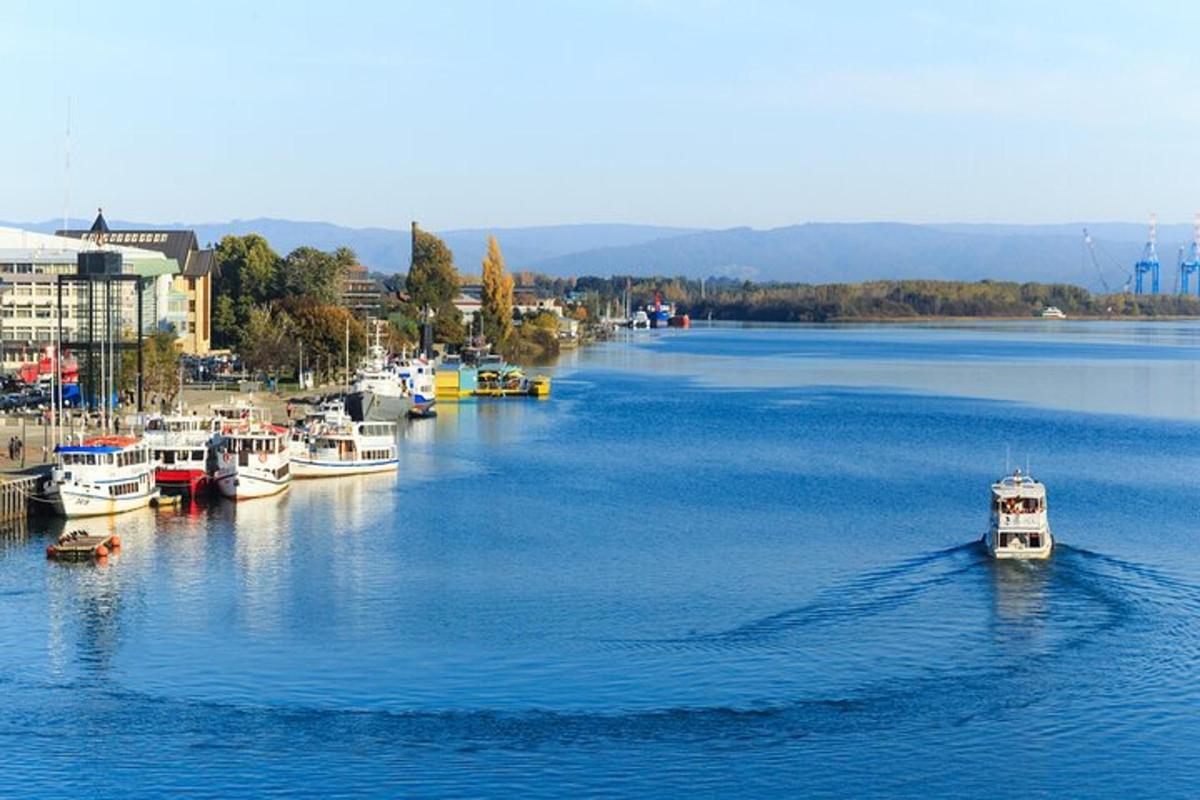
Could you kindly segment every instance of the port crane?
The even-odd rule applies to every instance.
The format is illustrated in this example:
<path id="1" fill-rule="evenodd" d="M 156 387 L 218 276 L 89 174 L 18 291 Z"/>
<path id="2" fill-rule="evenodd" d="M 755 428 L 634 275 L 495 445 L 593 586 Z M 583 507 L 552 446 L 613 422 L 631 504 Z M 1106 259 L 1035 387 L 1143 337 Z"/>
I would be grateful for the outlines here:
<path id="1" fill-rule="evenodd" d="M 1180 294 L 1187 296 L 1190 292 L 1190 279 L 1193 274 L 1197 274 L 1197 293 L 1200 294 L 1200 213 L 1196 213 L 1194 221 L 1194 233 L 1193 240 L 1188 251 L 1188 258 L 1184 259 L 1184 248 L 1180 247 L 1179 260 L 1179 274 Z"/>
<path id="2" fill-rule="evenodd" d="M 1143 249 L 1141 257 L 1134 265 L 1135 285 L 1135 294 L 1144 294 L 1144 275 L 1151 274 L 1151 294 L 1158 294 L 1159 290 L 1160 266 L 1156 250 L 1156 216 L 1152 214 L 1150 218 L 1149 237 Z"/>
<path id="3" fill-rule="evenodd" d="M 1093 238 L 1087 228 L 1083 228 L 1083 241 L 1091 260 L 1105 294 L 1111 294 L 1112 290 L 1108 282 L 1105 277 L 1105 273 L 1098 259 L 1096 246 Z M 1122 293 L 1129 293 L 1133 280 L 1133 274 L 1131 271 L 1126 277 L 1122 289 Z M 1110 255 L 1108 260 L 1112 260 Z"/>

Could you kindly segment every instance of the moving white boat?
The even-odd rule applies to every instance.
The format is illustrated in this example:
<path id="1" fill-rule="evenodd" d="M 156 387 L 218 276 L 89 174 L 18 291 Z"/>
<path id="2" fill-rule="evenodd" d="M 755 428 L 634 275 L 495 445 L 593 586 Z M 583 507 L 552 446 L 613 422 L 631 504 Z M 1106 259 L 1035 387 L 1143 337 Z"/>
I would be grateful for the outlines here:
<path id="1" fill-rule="evenodd" d="M 220 456 L 215 478 L 218 489 L 223 496 L 238 500 L 275 495 L 289 488 L 292 480 L 288 440 L 288 429 L 280 426 L 253 422 L 225 426 L 220 451 Z"/>
<path id="2" fill-rule="evenodd" d="M 48 493 L 56 511 L 61 515 L 69 518 L 115 514 L 144 507 L 160 496 L 154 480 L 155 465 L 146 442 L 131 436 L 98 436 L 85 439 L 81 444 L 57 446 L 58 464 L 52 472 Z"/>
<path id="3" fill-rule="evenodd" d="M 1066 319 L 1065 313 L 1058 308 L 1053 306 L 1049 306 L 1042 311 L 1040 315 L 1042 318 L 1051 319 Z"/>
<path id="4" fill-rule="evenodd" d="M 326 425 L 305 434 L 303 450 L 299 452 L 294 437 L 291 444 L 291 461 L 295 478 L 313 478 L 395 471 L 398 467 L 396 440 L 396 424 L 389 422 L 352 422 L 347 425 Z"/>
<path id="5" fill-rule="evenodd" d="M 194 497 L 210 486 L 216 472 L 219 448 L 222 441 L 222 422 L 218 417 L 178 414 L 170 415 L 154 415 L 145 422 L 144 439 L 151 449 L 151 456 L 157 465 L 155 475 L 156 482 L 160 488 L 186 491 Z"/>
<path id="6" fill-rule="evenodd" d="M 1053 546 L 1053 539 L 1048 522 L 1045 486 L 1032 478 L 1024 476 L 1018 468 L 1013 475 L 1004 477 L 992 485 L 992 490 L 990 527 L 985 540 L 989 553 L 996 559 L 1043 559 L 1050 556 Z"/>

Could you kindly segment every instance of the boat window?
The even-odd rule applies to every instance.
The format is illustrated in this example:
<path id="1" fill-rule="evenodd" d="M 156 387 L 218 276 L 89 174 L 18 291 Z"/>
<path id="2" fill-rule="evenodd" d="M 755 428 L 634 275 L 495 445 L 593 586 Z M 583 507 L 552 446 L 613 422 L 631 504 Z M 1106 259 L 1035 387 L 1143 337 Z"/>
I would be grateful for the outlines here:
<path id="1" fill-rule="evenodd" d="M 203 461 L 205 456 L 204 451 L 202 450 L 193 450 L 192 453 L 192 459 L 196 461 Z"/>

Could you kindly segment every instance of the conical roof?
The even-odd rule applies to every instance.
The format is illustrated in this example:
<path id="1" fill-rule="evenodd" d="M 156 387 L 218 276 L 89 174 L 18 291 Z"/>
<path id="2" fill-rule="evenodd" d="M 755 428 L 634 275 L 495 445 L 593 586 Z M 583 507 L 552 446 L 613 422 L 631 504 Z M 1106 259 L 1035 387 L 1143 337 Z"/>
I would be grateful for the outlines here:
<path id="1" fill-rule="evenodd" d="M 94 234 L 107 234 L 111 232 L 102 214 L 102 209 L 98 209 L 97 215 L 89 231 Z"/>

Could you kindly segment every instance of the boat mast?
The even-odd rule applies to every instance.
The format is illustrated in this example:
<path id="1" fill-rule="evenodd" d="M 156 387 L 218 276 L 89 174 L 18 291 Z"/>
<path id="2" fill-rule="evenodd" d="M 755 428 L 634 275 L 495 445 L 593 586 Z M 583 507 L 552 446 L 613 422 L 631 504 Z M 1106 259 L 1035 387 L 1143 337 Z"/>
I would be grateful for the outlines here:
<path id="1" fill-rule="evenodd" d="M 349 317 L 347 316 L 345 324 L 345 340 L 344 344 L 345 350 L 345 365 L 344 388 L 345 393 L 349 394 L 349 379 L 350 375 L 349 352 L 350 333 L 349 330 Z"/>

